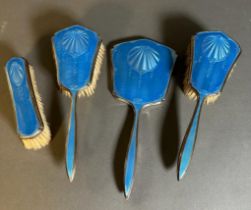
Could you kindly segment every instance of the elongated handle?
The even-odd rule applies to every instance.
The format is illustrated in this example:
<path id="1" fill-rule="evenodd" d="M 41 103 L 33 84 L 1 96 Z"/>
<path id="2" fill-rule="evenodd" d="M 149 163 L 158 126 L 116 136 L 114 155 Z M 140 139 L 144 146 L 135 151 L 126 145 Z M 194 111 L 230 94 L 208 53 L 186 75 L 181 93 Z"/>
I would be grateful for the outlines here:
<path id="1" fill-rule="evenodd" d="M 190 163 L 194 148 L 197 134 L 198 126 L 199 122 L 200 114 L 204 100 L 204 96 L 201 96 L 198 101 L 193 117 L 187 130 L 179 153 L 178 166 L 178 179 L 181 180 L 185 173 Z"/>
<path id="2" fill-rule="evenodd" d="M 70 116 L 69 127 L 66 145 L 66 166 L 67 172 L 70 182 L 72 182 L 74 178 L 75 172 L 75 159 L 76 141 L 76 94 L 73 94 L 72 96 L 71 109 Z"/>
<path id="3" fill-rule="evenodd" d="M 141 106 L 135 106 L 134 108 L 135 114 L 133 128 L 129 145 L 126 158 L 124 172 L 124 183 L 125 197 L 128 199 L 130 195 L 132 189 L 134 176 L 136 162 L 137 148 L 137 141 L 138 127 L 139 115 L 141 108 Z"/>

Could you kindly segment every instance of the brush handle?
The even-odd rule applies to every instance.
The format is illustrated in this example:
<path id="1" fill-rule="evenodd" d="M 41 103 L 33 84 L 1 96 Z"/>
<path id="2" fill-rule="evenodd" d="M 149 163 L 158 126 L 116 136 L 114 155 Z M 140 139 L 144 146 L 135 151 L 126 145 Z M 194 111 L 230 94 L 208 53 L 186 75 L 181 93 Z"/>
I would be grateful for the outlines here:
<path id="1" fill-rule="evenodd" d="M 124 171 L 124 183 L 125 197 L 128 198 L 129 198 L 130 194 L 132 189 L 134 176 L 135 170 L 136 161 L 137 149 L 138 126 L 139 118 L 140 111 L 142 106 L 140 105 L 134 105 L 134 112 L 135 112 L 133 128 L 131 135 L 131 139 L 130 140 L 128 149 L 125 162 Z"/>
<path id="2" fill-rule="evenodd" d="M 179 153 L 178 168 L 178 178 L 180 181 L 184 175 L 190 163 L 194 148 L 197 135 L 198 126 L 199 122 L 200 114 L 204 100 L 205 97 L 204 96 L 200 96 L 199 100 L 198 100 L 196 108 L 189 126 L 186 132 L 186 134 L 182 143 L 182 145 Z"/>
<path id="3" fill-rule="evenodd" d="M 66 166 L 67 172 L 70 182 L 72 182 L 74 178 L 75 172 L 75 160 L 76 142 L 77 144 L 76 139 L 76 97 L 77 99 L 76 93 L 73 93 L 72 96 L 71 108 L 69 126 L 67 138 L 66 147 Z"/>

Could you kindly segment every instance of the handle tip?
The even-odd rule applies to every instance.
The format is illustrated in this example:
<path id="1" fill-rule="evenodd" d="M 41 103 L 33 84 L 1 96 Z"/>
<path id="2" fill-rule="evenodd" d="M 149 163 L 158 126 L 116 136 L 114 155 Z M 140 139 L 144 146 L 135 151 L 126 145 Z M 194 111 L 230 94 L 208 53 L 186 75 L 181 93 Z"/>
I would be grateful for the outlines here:
<path id="1" fill-rule="evenodd" d="M 70 164 L 69 164 L 67 160 L 66 164 L 66 168 L 68 177 L 70 182 L 73 182 L 75 175 L 75 170 L 76 172 L 75 168 L 75 164 L 74 163 Z"/>
<path id="2" fill-rule="evenodd" d="M 179 161 L 178 162 L 178 173 L 177 177 L 179 182 L 184 176 L 185 175 L 188 168 L 190 162 L 190 158 L 189 158 L 185 156 L 184 158 L 183 154 L 182 154 Z"/>
<path id="3" fill-rule="evenodd" d="M 126 199 L 128 199 L 131 193 L 133 187 L 134 177 L 135 170 L 136 156 L 136 139 L 134 138 L 131 143 L 129 147 L 128 157 L 125 164 L 124 184 L 124 192 Z"/>
<path id="4" fill-rule="evenodd" d="M 185 169 L 180 166 L 179 166 L 178 170 L 178 174 L 177 178 L 179 182 L 184 176 L 186 172 L 187 167 L 186 169 Z"/>
<path id="5" fill-rule="evenodd" d="M 128 200 L 131 194 L 131 191 L 132 187 L 125 186 L 125 188 L 124 195 L 126 200 Z"/>
<path id="6" fill-rule="evenodd" d="M 67 170 L 68 177 L 70 182 L 73 182 L 75 175 L 75 170 Z"/>

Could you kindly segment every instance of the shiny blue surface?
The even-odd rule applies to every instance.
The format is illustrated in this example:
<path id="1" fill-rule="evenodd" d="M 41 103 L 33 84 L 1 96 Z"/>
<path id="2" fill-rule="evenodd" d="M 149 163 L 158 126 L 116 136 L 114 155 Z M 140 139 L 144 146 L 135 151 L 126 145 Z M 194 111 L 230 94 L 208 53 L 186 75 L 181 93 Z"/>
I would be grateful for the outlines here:
<path id="1" fill-rule="evenodd" d="M 186 141 L 184 145 L 183 152 L 181 158 L 179 168 L 178 175 L 179 181 L 184 176 L 187 169 L 191 160 L 192 154 L 193 152 L 196 139 L 197 131 L 199 122 L 200 114 L 202 107 L 204 99 L 205 98 L 200 98 L 200 100 L 199 100 L 193 117 L 189 128 L 189 131 L 186 135 Z"/>
<path id="2" fill-rule="evenodd" d="M 75 161 L 76 139 L 76 99 L 78 91 L 80 90 L 90 83 L 94 62 L 100 42 L 100 39 L 96 33 L 84 27 L 76 25 L 64 29 L 58 32 L 53 36 L 52 40 L 56 63 L 58 72 L 57 73 L 58 81 L 59 85 L 67 89 L 71 92 L 72 102 L 71 107 L 69 127 L 66 145 L 66 167 L 69 179 L 72 181 L 74 177 L 75 171 Z"/>
<path id="3" fill-rule="evenodd" d="M 223 32 L 200 32 L 194 36 L 194 42 L 192 59 L 193 59 L 191 79 L 191 85 L 201 94 L 205 95 L 217 93 L 221 90 L 223 86 L 227 76 L 233 64 L 237 58 L 240 52 L 240 46 L 235 42 Z"/>
<path id="4" fill-rule="evenodd" d="M 94 32 L 84 27 L 76 25 L 64 29 L 58 32 L 53 36 L 52 40 L 58 72 L 58 81 L 60 85 L 68 89 L 72 92 L 75 92 L 87 85 L 90 82 L 94 61 L 100 41 L 98 35 Z"/>
<path id="5" fill-rule="evenodd" d="M 41 127 L 43 126 L 39 118 L 36 107 L 35 101 L 33 97 L 32 88 L 28 72 L 28 67 L 24 59 L 17 57 L 12 57 L 6 64 L 6 70 L 9 83 L 13 102 L 14 106 L 17 125 L 17 130 L 20 136 L 24 137 L 28 137 L 36 135 L 40 130 Z"/>
<path id="6" fill-rule="evenodd" d="M 134 173 L 136 161 L 137 149 L 137 138 L 138 132 L 139 116 L 142 106 L 137 104 L 137 105 L 134 106 L 134 112 L 135 112 L 133 128 L 131 136 L 131 138 L 128 149 L 127 159 L 125 164 L 124 179 L 124 186 L 125 194 L 126 198 L 129 198 L 132 188 L 133 184 Z"/>
<path id="7" fill-rule="evenodd" d="M 76 95 L 73 95 L 71 106 L 71 113 L 69 125 L 70 126 L 69 129 L 67 138 L 68 140 L 66 143 L 67 152 L 66 161 L 66 167 L 70 181 L 72 181 L 74 177 L 75 173 L 75 152 L 76 142 L 74 141 L 76 133 Z"/>
<path id="8" fill-rule="evenodd" d="M 148 39 L 140 39 L 138 40 L 130 41 L 119 44 L 114 47 L 112 51 L 112 60 L 114 71 L 114 81 L 113 86 L 115 95 L 120 98 L 130 103 L 134 108 L 135 116 L 134 123 L 125 164 L 124 179 L 124 184 L 125 196 L 128 198 L 132 190 L 136 159 L 137 149 L 137 135 L 139 116 L 140 112 L 144 105 L 160 102 L 165 97 L 176 56 L 175 52 L 171 49 L 163 45 Z"/>
<path id="9" fill-rule="evenodd" d="M 235 62 L 240 52 L 240 48 L 238 44 L 226 35 L 225 33 L 216 31 L 218 32 L 203 32 L 199 33 L 194 36 L 193 45 L 192 66 L 190 78 L 190 82 L 193 88 L 198 92 L 199 96 L 199 100 L 193 117 L 182 144 L 179 160 L 178 177 L 180 180 L 183 177 L 190 163 L 195 144 L 197 133 L 200 113 L 205 98 L 209 95 L 219 93 L 222 89 L 224 85 L 225 81 Z"/>
<path id="10" fill-rule="evenodd" d="M 175 52 L 171 49 L 165 46 L 151 40 L 145 39 L 135 41 L 131 41 L 119 44 L 115 46 L 112 53 L 112 57 L 114 70 L 114 91 L 115 95 L 133 104 L 140 104 L 144 105 L 161 101 L 165 96 L 173 65 L 176 58 Z M 132 56 L 135 51 L 141 48 L 141 54 L 135 54 L 134 57 Z"/>

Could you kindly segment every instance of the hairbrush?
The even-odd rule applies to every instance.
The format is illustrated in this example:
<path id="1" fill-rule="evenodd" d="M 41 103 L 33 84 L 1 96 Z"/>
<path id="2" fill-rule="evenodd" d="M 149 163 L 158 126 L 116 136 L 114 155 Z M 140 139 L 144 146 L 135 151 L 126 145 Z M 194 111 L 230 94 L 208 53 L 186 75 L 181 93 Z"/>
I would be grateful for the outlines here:
<path id="1" fill-rule="evenodd" d="M 112 50 L 113 76 L 113 95 L 122 101 L 127 103 L 132 106 L 135 114 L 133 127 L 126 157 L 124 169 L 124 190 L 125 196 L 128 200 L 132 189 L 135 171 L 137 147 L 139 116 L 142 109 L 151 105 L 159 104 L 165 97 L 173 67 L 176 59 L 176 55 L 174 51 L 166 46 L 148 39 L 140 39 L 121 43 L 114 46 Z"/>
<path id="2" fill-rule="evenodd" d="M 76 103 L 77 97 L 86 96 L 91 96 L 94 92 L 100 72 L 102 62 L 104 54 L 104 47 L 98 35 L 94 32 L 80 25 L 75 25 L 56 32 L 52 39 L 52 43 L 57 70 L 57 81 L 61 91 L 67 96 L 71 97 L 71 108 L 67 139 L 66 144 L 66 167 L 68 176 L 71 182 L 73 181 L 75 173 L 76 147 Z"/>
<path id="3" fill-rule="evenodd" d="M 235 63 L 240 53 L 240 48 L 238 44 L 223 32 L 217 31 L 211 31 L 207 32 L 201 32 L 196 34 L 192 39 L 192 43 L 189 52 L 190 56 L 188 56 L 188 70 L 187 70 L 184 82 L 184 91 L 187 96 L 192 99 L 197 100 L 196 108 L 186 133 L 180 149 L 178 161 L 178 179 L 180 180 L 184 175 L 190 163 L 195 144 L 197 134 L 200 115 L 203 103 L 208 104 L 214 102 L 219 96 L 227 79 L 232 71 Z"/>
<path id="4" fill-rule="evenodd" d="M 36 150 L 41 148 L 47 145 L 51 138 L 50 130 L 46 121 L 40 95 L 39 94 L 36 83 L 34 70 L 32 68 L 23 58 L 17 57 L 12 57 L 6 64 L 5 68 L 10 91 L 11 93 L 14 108 L 17 126 L 17 132 L 24 145 L 25 149 L 31 149 Z"/>

